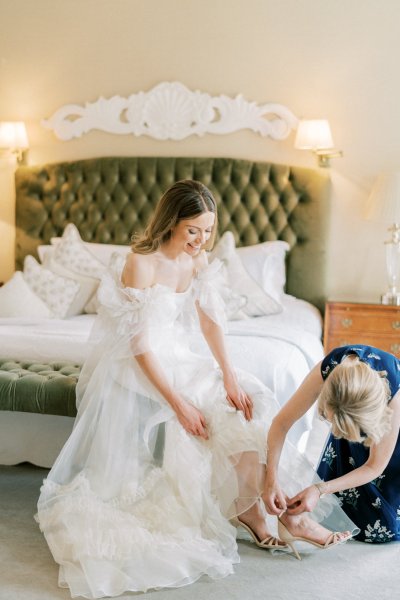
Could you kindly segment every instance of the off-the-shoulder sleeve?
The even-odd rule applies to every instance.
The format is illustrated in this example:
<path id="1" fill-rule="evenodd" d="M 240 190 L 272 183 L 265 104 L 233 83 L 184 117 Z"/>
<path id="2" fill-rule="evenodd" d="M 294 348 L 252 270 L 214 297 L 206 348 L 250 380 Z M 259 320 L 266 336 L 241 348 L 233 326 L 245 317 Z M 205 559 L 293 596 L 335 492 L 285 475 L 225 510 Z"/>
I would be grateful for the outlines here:
<path id="1" fill-rule="evenodd" d="M 141 290 L 122 286 L 117 275 L 108 271 L 102 278 L 97 294 L 99 305 L 98 313 L 104 328 L 117 339 L 126 338 L 129 342 L 132 355 L 143 353 L 150 349 L 148 335 L 151 328 L 156 327 L 159 320 L 162 305 L 157 299 L 160 290 L 152 287 Z"/>
<path id="2" fill-rule="evenodd" d="M 146 307 L 146 290 L 136 290 L 133 288 L 124 288 L 117 283 L 111 273 L 107 273 L 103 277 L 97 293 L 97 296 L 100 306 L 97 312 L 101 315 L 115 321 L 118 330 L 123 330 L 129 326 L 133 326 L 145 317 Z"/>
<path id="3" fill-rule="evenodd" d="M 218 259 L 214 259 L 210 264 L 196 273 L 193 282 L 194 298 L 200 308 L 210 319 L 216 323 L 225 331 L 227 330 L 227 324 L 224 301 L 218 291 L 218 279 L 221 278 L 221 270 L 224 264 Z"/>
<path id="4" fill-rule="evenodd" d="M 151 344 L 152 328 L 157 327 L 157 314 L 160 310 L 161 303 L 157 301 L 156 295 L 160 292 L 155 288 L 148 288 L 144 290 L 122 287 L 116 274 L 110 271 L 103 275 L 97 294 L 99 304 L 98 317 L 93 327 L 89 341 L 91 349 L 81 371 L 76 390 L 78 408 L 93 374 L 96 369 L 108 369 L 110 360 L 116 365 L 135 356 L 151 350 Z"/>

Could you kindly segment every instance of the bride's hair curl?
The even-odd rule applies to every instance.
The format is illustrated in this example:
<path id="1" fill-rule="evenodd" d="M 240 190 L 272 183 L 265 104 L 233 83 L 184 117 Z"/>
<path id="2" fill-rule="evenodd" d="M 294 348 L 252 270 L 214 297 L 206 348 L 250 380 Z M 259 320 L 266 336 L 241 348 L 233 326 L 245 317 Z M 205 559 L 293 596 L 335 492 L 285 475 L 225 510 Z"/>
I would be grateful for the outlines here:
<path id="1" fill-rule="evenodd" d="M 356 359 L 342 362 L 334 368 L 325 381 L 318 399 L 318 410 L 321 416 L 328 417 L 332 425 L 332 434 L 338 438 L 344 438 L 350 441 L 362 443 L 366 446 L 379 442 L 385 434 L 389 432 L 392 410 L 387 404 L 390 397 L 390 389 L 385 376 L 387 372 L 378 372 L 362 361 Z"/>
<path id="2" fill-rule="evenodd" d="M 215 214 L 215 220 L 212 233 L 204 247 L 207 251 L 212 248 L 217 230 L 217 209 L 215 200 L 210 190 L 203 183 L 190 179 L 177 181 L 163 194 L 156 207 L 155 211 L 143 233 L 132 237 L 131 249 L 135 252 L 141 254 L 150 254 L 156 251 L 170 238 L 172 230 L 180 221 L 194 218 L 206 212 L 211 212 Z"/>

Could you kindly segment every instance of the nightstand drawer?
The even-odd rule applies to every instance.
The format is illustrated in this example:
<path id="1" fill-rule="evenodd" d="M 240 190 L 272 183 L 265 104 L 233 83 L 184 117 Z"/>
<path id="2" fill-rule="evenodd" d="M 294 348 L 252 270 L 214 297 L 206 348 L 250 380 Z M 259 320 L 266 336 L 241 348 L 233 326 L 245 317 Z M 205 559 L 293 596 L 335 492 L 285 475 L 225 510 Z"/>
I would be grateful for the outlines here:
<path id="1" fill-rule="evenodd" d="M 374 346 L 400 356 L 400 307 L 375 304 L 349 303 L 338 302 L 328 302 L 326 305 L 324 331 L 324 343 L 325 353 L 338 346 L 362 344 Z"/>
<path id="2" fill-rule="evenodd" d="M 353 345 L 362 344 L 376 347 L 391 353 L 400 358 L 400 341 L 398 337 L 392 336 L 382 336 L 366 333 L 356 332 L 352 334 L 341 333 L 337 333 L 331 335 L 325 345 L 325 353 L 329 352 L 334 348 L 346 345 Z"/>
<path id="3" fill-rule="evenodd" d="M 370 310 L 362 312 L 353 309 L 339 308 L 333 308 L 330 314 L 330 325 L 333 330 L 345 332 L 350 331 L 364 331 L 375 332 L 379 334 L 396 334 L 397 331 L 400 337 L 400 310 L 396 309 L 390 313 L 385 313 L 374 310 Z"/>

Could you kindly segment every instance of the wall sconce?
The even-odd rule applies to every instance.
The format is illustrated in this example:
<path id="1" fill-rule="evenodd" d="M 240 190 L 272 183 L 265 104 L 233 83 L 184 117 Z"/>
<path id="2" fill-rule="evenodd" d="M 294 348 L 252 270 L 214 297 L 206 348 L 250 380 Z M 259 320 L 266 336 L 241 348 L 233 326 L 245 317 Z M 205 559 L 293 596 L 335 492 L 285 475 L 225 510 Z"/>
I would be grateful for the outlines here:
<path id="1" fill-rule="evenodd" d="M 327 120 L 301 120 L 299 123 L 295 140 L 295 148 L 305 150 L 310 150 L 315 153 L 318 159 L 318 165 L 321 167 L 330 167 L 330 159 L 343 156 L 342 151 L 335 151 L 329 123 Z"/>
<path id="2" fill-rule="evenodd" d="M 18 165 L 26 164 L 27 153 L 29 145 L 25 124 L 22 122 L 0 122 L 0 148 L 8 151 L 15 155 Z"/>
<path id="3" fill-rule="evenodd" d="M 385 241 L 387 278 L 389 287 L 388 291 L 381 296 L 381 300 L 382 304 L 400 305 L 400 292 L 399 288 L 400 280 L 400 171 L 394 171 L 390 172 L 384 172 L 380 174 L 375 182 L 369 197 L 366 207 L 365 218 L 371 220 L 389 225 L 388 230 L 391 234 L 391 239 Z"/>

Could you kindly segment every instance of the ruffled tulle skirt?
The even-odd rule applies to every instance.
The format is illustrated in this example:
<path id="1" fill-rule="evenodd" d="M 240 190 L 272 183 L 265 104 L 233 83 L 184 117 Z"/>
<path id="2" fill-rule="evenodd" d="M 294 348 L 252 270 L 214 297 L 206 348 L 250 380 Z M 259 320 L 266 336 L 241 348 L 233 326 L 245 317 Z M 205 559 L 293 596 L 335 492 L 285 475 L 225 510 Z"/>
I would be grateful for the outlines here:
<path id="1" fill-rule="evenodd" d="M 82 405 L 73 431 L 42 487 L 38 505 L 37 519 L 55 559 L 60 566 L 59 585 L 70 588 L 71 595 L 92 598 L 118 595 L 126 591 L 145 591 L 151 588 L 178 587 L 194 582 L 203 574 L 218 578 L 228 575 L 239 560 L 236 542 L 236 531 L 229 520 L 244 511 L 256 502 L 262 490 L 266 458 L 265 442 L 269 426 L 278 407 L 270 391 L 251 375 L 239 371 L 239 382 L 254 402 L 254 416 L 250 422 L 228 404 L 221 373 L 213 360 L 196 356 L 177 345 L 158 357 L 174 389 L 204 413 L 210 439 L 204 440 L 190 435 L 182 428 L 173 412 L 148 381 L 127 351 L 117 348 L 99 360 L 86 384 Z M 311 482 L 316 475 L 298 452 L 288 445 L 282 458 L 281 480 L 288 494 L 294 493 Z M 319 521 L 329 516 L 339 528 L 351 529 L 351 524 L 334 504 L 328 501 L 319 507 Z"/>

